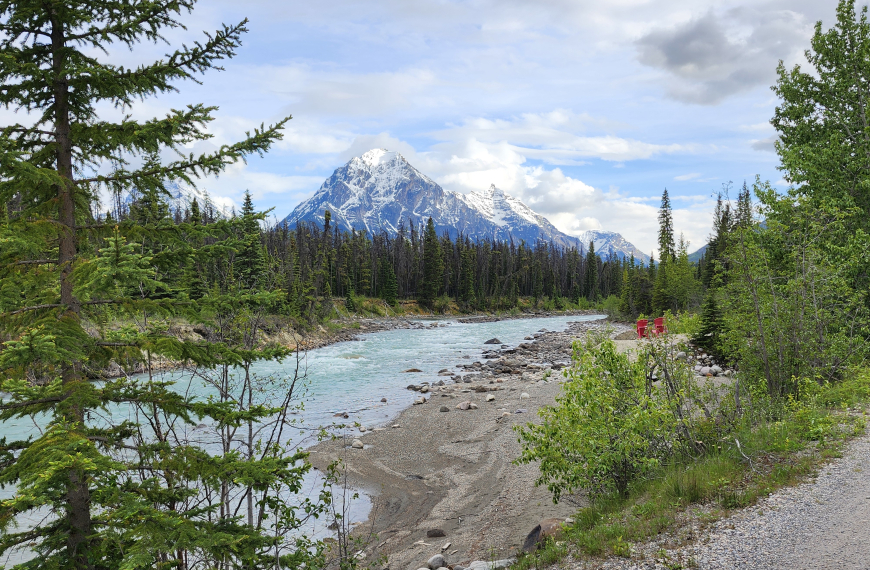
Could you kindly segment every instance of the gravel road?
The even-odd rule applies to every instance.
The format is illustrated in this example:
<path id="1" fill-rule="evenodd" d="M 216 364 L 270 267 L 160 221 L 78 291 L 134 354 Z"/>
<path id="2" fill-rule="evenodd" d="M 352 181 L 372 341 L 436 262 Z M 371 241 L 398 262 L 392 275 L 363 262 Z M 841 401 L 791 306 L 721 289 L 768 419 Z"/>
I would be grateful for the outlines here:
<path id="1" fill-rule="evenodd" d="M 823 468 L 816 479 L 794 487 L 782 489 L 758 503 L 714 524 L 706 533 L 702 533 L 695 545 L 670 553 L 671 561 L 681 561 L 685 568 L 692 565 L 705 570 L 745 569 L 834 570 L 870 569 L 870 434 L 865 433 L 845 447 L 843 457 L 832 462 Z M 638 570 L 666 569 L 666 565 L 650 561 L 626 561 L 610 560 L 598 567 L 607 569 Z"/>

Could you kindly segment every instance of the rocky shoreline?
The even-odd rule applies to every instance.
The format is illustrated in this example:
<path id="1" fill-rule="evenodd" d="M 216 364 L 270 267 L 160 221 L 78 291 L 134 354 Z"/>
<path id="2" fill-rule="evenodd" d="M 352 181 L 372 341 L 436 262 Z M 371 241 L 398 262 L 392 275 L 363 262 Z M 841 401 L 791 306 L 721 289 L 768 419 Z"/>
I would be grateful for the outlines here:
<path id="1" fill-rule="evenodd" d="M 295 351 L 308 351 L 344 342 L 361 340 L 359 335 L 393 330 L 433 328 L 439 326 L 436 321 L 457 317 L 446 315 L 414 315 L 414 316 L 367 318 L 344 318 L 333 321 L 341 326 L 336 330 L 331 330 L 321 325 L 309 331 L 296 331 L 288 327 L 272 326 L 260 332 L 264 343 L 276 343 Z M 463 323 L 481 323 L 520 319 L 527 319 L 569 315 L 585 315 L 598 313 L 591 310 L 571 310 L 569 311 L 539 311 L 516 314 L 471 316 L 455 319 Z M 107 368 L 87 371 L 92 378 L 108 379 L 148 372 L 145 362 L 126 362 L 123 367 L 113 361 Z M 186 324 L 179 324 L 169 327 L 169 333 L 181 340 L 207 340 L 211 332 L 205 327 Z M 163 358 L 154 357 L 151 365 L 153 373 L 166 372 L 182 368 L 183 363 Z M 419 322 L 433 319 L 437 320 L 432 323 Z"/>
<path id="2" fill-rule="evenodd" d="M 537 409 L 554 403 L 563 379 L 560 369 L 571 363 L 572 343 L 590 331 L 610 330 L 613 337 L 631 330 L 629 326 L 602 320 L 574 322 L 563 332 L 539 330 L 514 347 L 493 343 L 478 362 L 457 364 L 451 369 L 441 369 L 435 378 L 407 386 L 418 393 L 417 401 L 386 426 L 348 431 L 343 438 L 322 442 L 310 449 L 313 466 L 321 470 L 341 457 L 353 486 L 371 495 L 373 506 L 367 523 L 357 526 L 359 536 L 375 537 L 364 551 L 367 559 L 387 556 L 389 568 L 474 568 L 474 562 L 500 560 L 506 562 L 520 551 L 527 536 L 540 523 L 549 519 L 563 521 L 584 503 L 581 496 L 554 506 L 547 488 L 535 487 L 537 465 L 513 465 L 521 450 L 514 427 L 538 420 Z"/>

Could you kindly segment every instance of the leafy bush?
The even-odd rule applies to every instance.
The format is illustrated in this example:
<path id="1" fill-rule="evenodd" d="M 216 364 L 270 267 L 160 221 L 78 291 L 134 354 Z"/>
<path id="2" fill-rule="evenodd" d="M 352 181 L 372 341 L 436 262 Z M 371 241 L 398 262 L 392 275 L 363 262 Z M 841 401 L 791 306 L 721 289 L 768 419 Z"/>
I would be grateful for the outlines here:
<path id="1" fill-rule="evenodd" d="M 540 476 L 536 484 L 546 484 L 556 503 L 562 494 L 581 489 L 594 493 L 614 492 L 625 496 L 632 480 L 659 464 L 660 459 L 672 452 L 672 437 L 676 423 L 675 417 L 647 372 L 644 358 L 633 362 L 624 354 L 617 353 L 614 343 L 609 339 L 597 345 L 590 339 L 584 347 L 575 342 L 575 364 L 564 373 L 568 379 L 555 407 L 545 407 L 539 413 L 543 421 L 540 425 L 530 424 L 518 428 L 523 451 L 517 462 L 526 463 L 540 460 Z"/>

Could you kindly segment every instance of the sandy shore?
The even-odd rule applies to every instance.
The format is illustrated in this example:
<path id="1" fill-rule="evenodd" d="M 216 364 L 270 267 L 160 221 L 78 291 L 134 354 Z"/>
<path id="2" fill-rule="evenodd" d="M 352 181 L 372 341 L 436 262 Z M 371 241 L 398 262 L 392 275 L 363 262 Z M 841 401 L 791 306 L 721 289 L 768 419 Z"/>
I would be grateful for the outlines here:
<path id="1" fill-rule="evenodd" d="M 602 320 L 572 323 L 566 332 L 533 332 L 519 347 L 495 348 L 480 362 L 459 364 L 444 375 L 445 386 L 434 386 L 424 395 L 428 402 L 405 409 L 387 428 L 353 434 L 365 444 L 365 449 L 349 449 L 350 439 L 323 442 L 312 448 L 311 462 L 321 470 L 339 456 L 345 459 L 352 485 L 372 496 L 373 506 L 369 521 L 359 527 L 376 536 L 366 551 L 369 558 L 386 555 L 391 570 L 424 568 L 429 557 L 440 552 L 450 565 L 516 555 L 529 531 L 544 518 L 568 518 L 581 504 L 565 501 L 555 506 L 546 488 L 533 486 L 538 474 L 537 465 L 513 465 L 521 449 L 513 426 L 538 421 L 537 409 L 554 403 L 560 389 L 561 369 L 570 362 L 571 343 L 591 329 L 614 328 L 614 337 L 631 329 Z M 427 538 L 427 530 L 443 529 L 445 537 Z M 457 405 L 463 402 L 475 403 L 479 409 L 458 410 Z"/>

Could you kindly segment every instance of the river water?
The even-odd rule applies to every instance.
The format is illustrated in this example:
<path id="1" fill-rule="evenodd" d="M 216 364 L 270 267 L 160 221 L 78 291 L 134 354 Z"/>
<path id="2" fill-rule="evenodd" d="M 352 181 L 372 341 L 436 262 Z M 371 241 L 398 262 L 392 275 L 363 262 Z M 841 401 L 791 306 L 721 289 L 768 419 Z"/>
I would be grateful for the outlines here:
<path id="1" fill-rule="evenodd" d="M 281 362 L 272 361 L 256 363 L 252 372 L 263 378 L 276 378 L 295 374 L 297 369 L 305 377 L 298 401 L 304 406 L 295 414 L 304 430 L 296 429 L 289 434 L 293 441 L 305 446 L 315 443 L 310 439 L 311 428 L 325 427 L 337 422 L 348 424 L 358 423 L 369 428 L 385 425 L 420 394 L 406 389 L 408 384 L 439 381 L 438 371 L 445 368 L 461 372 L 455 365 L 479 360 L 485 348 L 496 348 L 483 343 L 489 339 L 496 337 L 504 344 L 514 347 L 527 336 L 542 330 L 563 331 L 570 322 L 598 320 L 603 315 L 587 315 L 514 319 L 482 323 L 463 323 L 450 319 L 420 321 L 426 328 L 392 330 L 360 335 L 359 340 L 340 343 L 309 351 L 298 359 L 291 358 Z M 21 419 L 0 424 L 0 436 L 14 440 L 37 434 L 40 421 Z M 210 393 L 198 380 L 177 372 L 162 375 L 162 379 L 172 379 L 202 395 Z M 355 522 L 368 517 L 369 500 L 361 496 L 353 502 L 349 518 Z M 318 474 L 307 478 L 305 488 L 315 490 L 320 483 Z M 327 532 L 321 520 L 320 527 L 307 529 L 314 535 L 324 536 Z M 338 413 L 348 413 L 349 419 L 333 417 Z M 420 373 L 402 372 L 412 368 L 421 369 Z M 347 432 L 359 433 L 355 428 L 344 428 Z"/>

